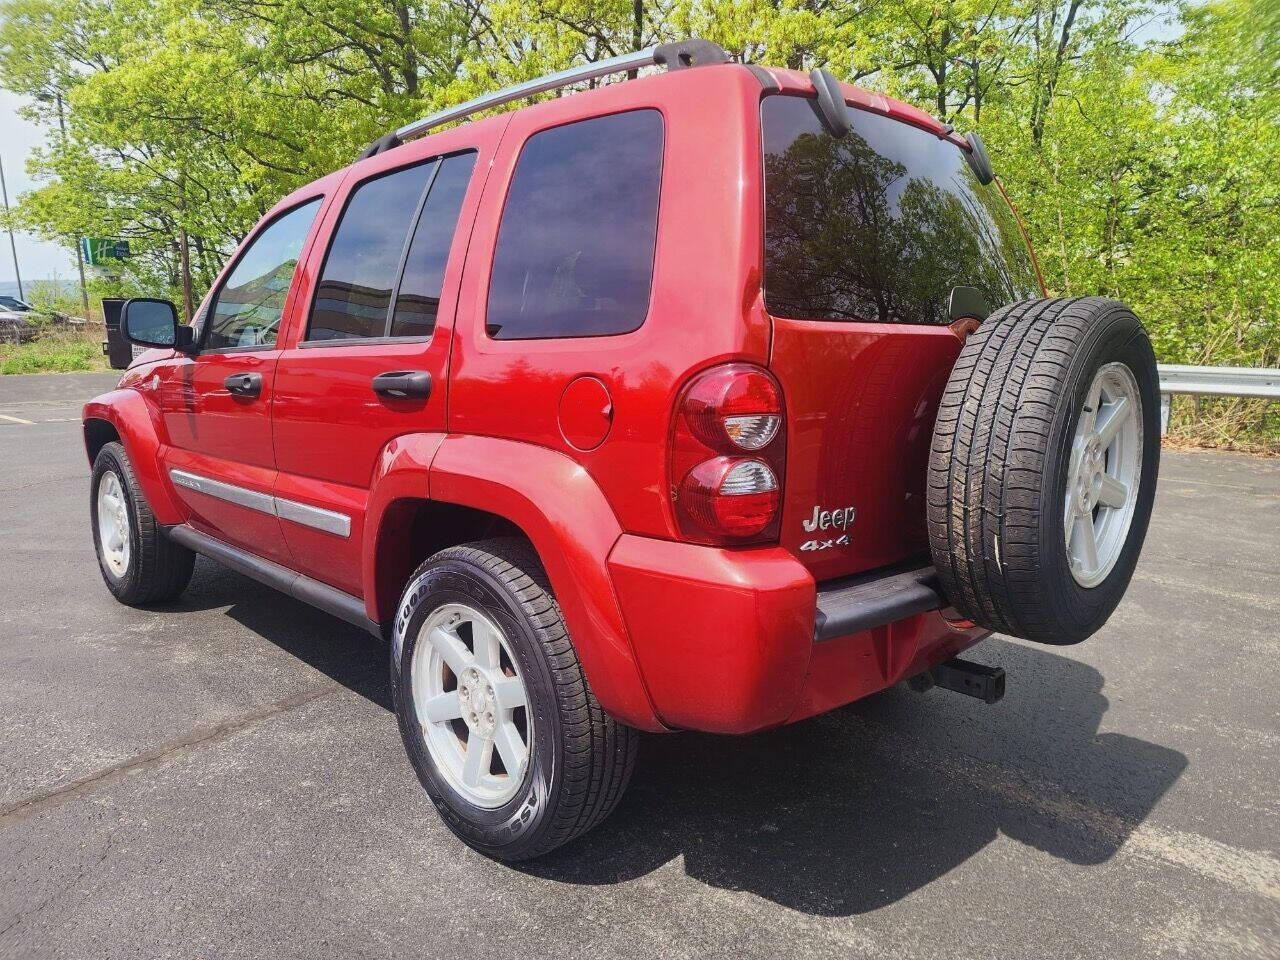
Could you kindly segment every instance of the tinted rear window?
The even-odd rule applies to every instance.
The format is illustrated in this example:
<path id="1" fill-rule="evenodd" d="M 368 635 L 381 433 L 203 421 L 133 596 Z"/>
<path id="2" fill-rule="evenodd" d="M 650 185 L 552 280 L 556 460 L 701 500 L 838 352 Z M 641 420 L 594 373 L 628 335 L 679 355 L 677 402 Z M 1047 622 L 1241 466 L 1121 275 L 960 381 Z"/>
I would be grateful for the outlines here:
<path id="1" fill-rule="evenodd" d="M 526 142 L 517 163 L 505 205 L 494 258 L 486 322 L 487 332 L 498 340 L 613 335 L 638 329 L 648 312 L 656 236 L 663 139 L 662 116 L 655 110 L 638 110 L 576 122 L 536 133 Z"/>
<path id="2" fill-rule="evenodd" d="M 394 303 L 394 313 L 390 336 L 430 336 L 434 329 L 442 290 L 443 278 L 459 215 L 477 155 L 472 152 L 445 158 L 431 185 L 406 256 L 402 277 Z"/>
<path id="3" fill-rule="evenodd" d="M 821 124 L 812 99 L 776 95 L 765 98 L 761 107 L 765 172 L 765 301 L 770 314 L 799 319 L 846 319 L 872 322 L 947 324 L 950 290 L 961 285 L 979 288 L 993 309 L 1008 301 L 1040 295 L 1027 248 L 1010 209 L 995 186 L 981 186 L 970 169 L 963 151 L 956 145 L 903 122 L 851 108 L 852 131 L 842 139 L 833 138 Z"/>

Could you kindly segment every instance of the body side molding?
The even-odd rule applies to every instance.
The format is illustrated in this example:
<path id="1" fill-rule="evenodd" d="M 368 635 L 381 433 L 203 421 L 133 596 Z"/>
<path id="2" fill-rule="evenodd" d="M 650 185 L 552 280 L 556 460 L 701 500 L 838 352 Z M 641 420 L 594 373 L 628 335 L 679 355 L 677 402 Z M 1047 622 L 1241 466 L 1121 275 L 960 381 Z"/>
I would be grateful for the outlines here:
<path id="1" fill-rule="evenodd" d="M 187 471 L 174 468 L 168 471 L 173 484 L 257 511 L 345 538 L 351 535 L 351 518 L 344 514 L 217 480 Z"/>

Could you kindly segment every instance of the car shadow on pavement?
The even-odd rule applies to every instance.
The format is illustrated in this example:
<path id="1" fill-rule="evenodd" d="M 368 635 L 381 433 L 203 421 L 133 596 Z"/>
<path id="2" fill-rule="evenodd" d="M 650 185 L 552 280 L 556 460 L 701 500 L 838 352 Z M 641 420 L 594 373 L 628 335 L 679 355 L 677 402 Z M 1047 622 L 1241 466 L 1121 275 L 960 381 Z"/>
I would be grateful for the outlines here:
<path id="1" fill-rule="evenodd" d="M 681 856 L 687 875 L 718 888 L 746 891 L 798 911 L 821 915 L 853 915 L 884 907 L 941 878 L 1003 834 L 1062 859 L 1081 865 L 1102 863 L 1114 855 L 1188 766 L 1183 753 L 1098 727 L 1108 706 L 1101 675 L 1092 667 L 1040 647 L 991 638 L 974 650 L 974 658 L 1009 670 L 1009 694 L 994 707 L 937 689 L 921 696 L 900 686 L 828 715 L 775 731 L 735 738 L 688 734 L 645 737 L 632 785 L 618 810 L 595 831 L 547 857 L 518 867 L 533 875 L 572 883 L 605 884 L 635 879 Z"/>
<path id="2" fill-rule="evenodd" d="M 540 860 L 514 866 L 543 879 L 580 884 L 607 884 L 635 880 L 680 857 L 688 876 L 717 888 L 746 891 L 801 912 L 839 916 L 866 912 L 891 904 L 949 873 L 1003 834 L 1073 864 L 1098 864 L 1113 857 L 1187 767 L 1187 758 L 1177 751 L 1099 727 L 1109 706 L 1097 669 L 1041 646 L 992 637 L 973 649 L 972 658 L 1008 670 L 1008 693 L 994 706 L 940 690 L 917 695 L 899 686 L 835 712 L 785 728 L 743 737 L 680 734 L 642 737 L 636 772 L 619 809 L 595 830 Z M 365 632 L 204 560 L 183 600 L 164 608 L 176 612 L 230 605 L 226 614 L 292 656 L 389 711 L 386 645 Z"/>
<path id="3" fill-rule="evenodd" d="M 186 592 L 177 601 L 155 608 L 176 613 L 227 607 L 226 615 L 302 662 L 388 711 L 393 709 L 387 685 L 388 665 L 386 643 L 367 632 L 202 557 L 198 557 L 196 571 Z"/>

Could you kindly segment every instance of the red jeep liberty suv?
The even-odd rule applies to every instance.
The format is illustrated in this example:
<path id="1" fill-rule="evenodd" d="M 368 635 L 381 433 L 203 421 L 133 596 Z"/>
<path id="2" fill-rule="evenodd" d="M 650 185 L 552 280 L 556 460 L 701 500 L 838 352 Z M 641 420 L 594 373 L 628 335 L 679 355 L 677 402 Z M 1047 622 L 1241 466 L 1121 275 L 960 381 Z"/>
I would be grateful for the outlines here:
<path id="1" fill-rule="evenodd" d="M 1046 298 L 1034 258 L 977 135 L 962 136 L 916 108 L 812 74 L 732 63 L 718 46 L 689 40 L 586 65 L 450 108 L 379 139 L 358 161 L 286 196 L 245 239 L 187 327 L 167 300 L 133 299 L 123 308 L 122 333 L 147 347 L 113 390 L 84 407 L 94 541 L 106 586 L 124 604 L 161 604 L 184 591 L 198 552 L 389 640 L 392 696 L 409 758 L 442 817 L 466 843 L 503 860 L 536 857 L 598 824 L 617 803 L 633 767 L 638 731 L 753 732 L 831 710 L 905 679 L 998 700 L 1004 672 L 956 658 L 992 630 L 1045 643 L 1078 643 L 1102 626 L 1128 587 L 1150 516 L 1160 451 L 1153 350 L 1138 319 L 1115 300 Z M 665 70 L 420 135 L 469 114 L 546 91 L 656 64 Z"/>

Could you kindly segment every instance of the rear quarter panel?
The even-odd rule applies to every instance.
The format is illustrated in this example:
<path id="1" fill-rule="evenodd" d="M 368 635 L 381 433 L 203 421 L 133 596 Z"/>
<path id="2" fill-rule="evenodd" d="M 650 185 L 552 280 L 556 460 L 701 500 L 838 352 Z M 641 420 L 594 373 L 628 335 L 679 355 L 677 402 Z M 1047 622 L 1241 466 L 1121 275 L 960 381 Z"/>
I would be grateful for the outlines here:
<path id="1" fill-rule="evenodd" d="M 765 363 L 769 344 L 769 319 L 756 307 L 760 290 L 759 146 L 757 108 L 762 87 L 748 69 L 716 67 L 653 76 L 539 104 L 512 114 L 478 211 L 460 297 L 450 384 L 449 431 L 471 435 L 500 436 L 553 449 L 582 464 L 598 484 L 625 530 L 667 537 L 676 536 L 667 504 L 665 450 L 676 393 L 690 372 L 731 358 Z M 507 341 L 493 340 L 483 330 L 490 274 L 503 205 L 522 146 L 537 131 L 591 117 L 646 107 L 660 111 L 664 122 L 663 168 L 653 282 L 647 320 L 635 331 L 617 336 Z M 582 374 L 598 378 L 609 392 L 611 422 L 606 440 L 590 451 L 577 450 L 563 435 L 557 412 L 568 383 Z"/>

